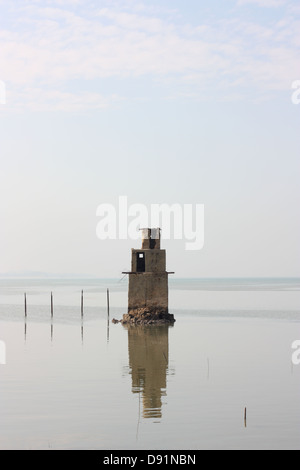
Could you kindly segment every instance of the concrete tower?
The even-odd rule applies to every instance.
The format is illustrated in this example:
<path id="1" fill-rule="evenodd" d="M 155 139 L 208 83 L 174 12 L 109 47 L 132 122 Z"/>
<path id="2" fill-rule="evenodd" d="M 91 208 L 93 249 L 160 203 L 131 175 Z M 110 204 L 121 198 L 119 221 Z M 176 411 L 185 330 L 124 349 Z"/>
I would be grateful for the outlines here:
<path id="1" fill-rule="evenodd" d="M 127 273 L 129 277 L 128 302 L 128 314 L 123 316 L 123 323 L 174 323 L 174 316 L 168 313 L 168 275 L 172 273 L 166 271 L 166 251 L 160 248 L 160 229 L 142 229 L 142 245 L 141 249 L 132 249 L 131 267 L 131 271 Z"/>

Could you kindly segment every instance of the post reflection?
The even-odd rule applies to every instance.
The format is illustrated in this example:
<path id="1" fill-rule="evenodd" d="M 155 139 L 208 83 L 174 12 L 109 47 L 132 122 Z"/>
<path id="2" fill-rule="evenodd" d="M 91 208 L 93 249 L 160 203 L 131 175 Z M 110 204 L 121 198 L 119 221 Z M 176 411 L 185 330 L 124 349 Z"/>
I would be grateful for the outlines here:
<path id="1" fill-rule="evenodd" d="M 129 368 L 132 379 L 132 393 L 141 393 L 142 403 L 142 416 L 145 418 L 162 418 L 162 397 L 166 395 L 167 375 L 169 364 L 168 332 L 170 325 L 148 326 L 127 326 L 123 326 L 128 329 Z"/>

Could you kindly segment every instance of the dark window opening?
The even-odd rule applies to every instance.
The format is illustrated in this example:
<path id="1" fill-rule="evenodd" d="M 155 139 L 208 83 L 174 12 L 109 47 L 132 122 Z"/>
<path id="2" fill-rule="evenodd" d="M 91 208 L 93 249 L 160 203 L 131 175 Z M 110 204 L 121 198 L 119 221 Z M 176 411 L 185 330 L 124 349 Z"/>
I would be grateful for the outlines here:
<path id="1" fill-rule="evenodd" d="M 150 237 L 149 243 L 150 249 L 154 249 L 156 245 L 156 240 L 155 238 L 153 239 Z"/>
<path id="2" fill-rule="evenodd" d="M 137 253 L 137 272 L 145 272 L 145 254 L 143 253 Z"/>
<path id="3" fill-rule="evenodd" d="M 159 248 L 159 240 L 160 236 L 159 229 L 150 229 L 149 232 L 149 248 L 152 249 Z"/>

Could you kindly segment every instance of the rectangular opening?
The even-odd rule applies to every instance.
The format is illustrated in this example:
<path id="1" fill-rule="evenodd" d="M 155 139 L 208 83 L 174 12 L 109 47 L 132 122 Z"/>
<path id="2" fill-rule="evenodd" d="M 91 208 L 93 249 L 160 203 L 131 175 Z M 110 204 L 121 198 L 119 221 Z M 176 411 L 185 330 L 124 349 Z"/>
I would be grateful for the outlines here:
<path id="1" fill-rule="evenodd" d="M 145 272 L 145 254 L 140 252 L 136 254 L 137 256 L 137 264 L 136 262 L 137 268 L 137 272 Z"/>
<path id="2" fill-rule="evenodd" d="M 155 249 L 157 240 L 150 237 L 149 244 L 150 249 Z"/>

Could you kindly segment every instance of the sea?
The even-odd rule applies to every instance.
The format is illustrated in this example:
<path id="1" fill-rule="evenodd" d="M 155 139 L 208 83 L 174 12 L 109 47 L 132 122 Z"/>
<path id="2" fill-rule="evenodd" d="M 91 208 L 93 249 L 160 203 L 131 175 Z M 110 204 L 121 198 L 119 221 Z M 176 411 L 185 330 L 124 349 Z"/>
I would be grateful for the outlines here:
<path id="1" fill-rule="evenodd" d="M 169 279 L 169 310 L 177 319 L 173 326 L 130 327 L 112 323 L 113 319 L 121 319 L 127 308 L 127 277 L 118 279 L 0 279 L 0 449 L 51 450 L 139 450 L 193 450 L 300 449 L 300 365 L 296 347 L 300 348 L 300 279 L 291 278 L 227 279 Z"/>

